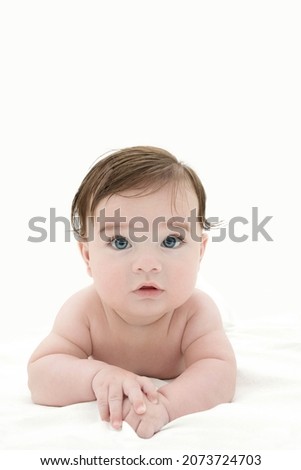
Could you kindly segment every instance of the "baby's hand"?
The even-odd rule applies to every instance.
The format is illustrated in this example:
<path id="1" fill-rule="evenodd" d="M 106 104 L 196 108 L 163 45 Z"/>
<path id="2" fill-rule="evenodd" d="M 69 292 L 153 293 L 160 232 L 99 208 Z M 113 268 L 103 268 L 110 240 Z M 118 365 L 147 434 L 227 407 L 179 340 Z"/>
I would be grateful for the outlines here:
<path id="1" fill-rule="evenodd" d="M 144 413 L 147 409 L 146 402 L 153 403 L 158 403 L 158 393 L 156 388 L 150 379 L 146 377 L 140 376 L 115 366 L 105 365 L 94 377 L 92 383 L 92 388 L 97 400 L 100 415 L 102 420 L 109 421 L 115 429 L 120 429 L 122 425 L 123 411 L 123 402 L 126 397 L 133 410 L 138 416 Z"/>
<path id="2" fill-rule="evenodd" d="M 142 414 L 138 414 L 135 410 L 128 399 L 125 399 L 123 405 L 123 418 L 135 431 L 139 437 L 144 438 L 150 438 L 157 432 L 166 424 L 170 421 L 169 416 L 167 409 L 167 399 L 163 395 L 158 392 L 159 402 L 156 404 L 146 399 L 146 411 Z"/>

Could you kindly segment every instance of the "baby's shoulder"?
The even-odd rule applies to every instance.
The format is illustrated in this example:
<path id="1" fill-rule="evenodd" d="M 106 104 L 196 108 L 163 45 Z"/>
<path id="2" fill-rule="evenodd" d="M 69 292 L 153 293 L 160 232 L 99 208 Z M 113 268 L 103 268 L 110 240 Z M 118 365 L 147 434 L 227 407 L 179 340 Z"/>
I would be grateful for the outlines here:
<path id="1" fill-rule="evenodd" d="M 186 350 L 187 346 L 197 339 L 203 337 L 213 331 L 222 330 L 222 323 L 219 310 L 213 299 L 206 293 L 196 288 L 195 290 L 187 302 L 187 307 L 188 315 L 186 319 L 186 324 L 183 332 L 182 345 L 183 350 Z"/>
<path id="2" fill-rule="evenodd" d="M 195 288 L 192 294 L 183 307 L 189 314 L 189 318 L 194 315 L 205 317 L 208 315 L 212 316 L 213 315 L 219 315 L 219 310 L 216 304 L 212 298 L 205 292 L 199 289 Z"/>
<path id="3" fill-rule="evenodd" d="M 62 316 L 67 317 L 71 316 L 76 317 L 83 319 L 91 317 L 101 306 L 99 297 L 93 285 L 92 285 L 78 291 L 70 296 L 64 303 L 61 308 L 58 314 L 58 317 Z"/>
<path id="4" fill-rule="evenodd" d="M 186 319 L 185 322 L 186 323 L 185 330 L 197 330 L 205 332 L 214 329 L 218 329 L 222 328 L 222 322 L 220 313 L 218 308 L 216 304 L 212 298 L 205 292 L 196 288 L 192 294 L 183 307 L 185 314 Z"/>

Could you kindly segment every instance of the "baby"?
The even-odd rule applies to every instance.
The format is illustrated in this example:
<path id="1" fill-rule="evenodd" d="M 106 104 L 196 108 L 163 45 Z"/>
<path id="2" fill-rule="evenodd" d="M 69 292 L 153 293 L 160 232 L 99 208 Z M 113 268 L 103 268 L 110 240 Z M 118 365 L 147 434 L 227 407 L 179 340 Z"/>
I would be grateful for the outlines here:
<path id="1" fill-rule="evenodd" d="M 84 262 L 93 281 L 90 286 L 74 294 L 62 307 L 57 316 L 52 330 L 32 354 L 28 365 L 29 385 L 33 401 L 38 404 L 60 406 L 95 400 L 102 420 L 109 421 L 115 429 L 120 429 L 124 420 L 142 437 L 149 438 L 169 422 L 184 415 L 201 411 L 232 400 L 234 394 L 236 377 L 236 364 L 232 348 L 224 332 L 218 308 L 209 296 L 195 287 L 199 267 L 207 242 L 205 230 L 211 227 L 205 217 L 205 192 L 200 180 L 193 170 L 180 162 L 167 151 L 153 147 L 132 147 L 115 152 L 97 162 L 84 179 L 74 198 L 72 206 L 72 223 Z M 172 379 L 158 389 L 150 378 Z"/>

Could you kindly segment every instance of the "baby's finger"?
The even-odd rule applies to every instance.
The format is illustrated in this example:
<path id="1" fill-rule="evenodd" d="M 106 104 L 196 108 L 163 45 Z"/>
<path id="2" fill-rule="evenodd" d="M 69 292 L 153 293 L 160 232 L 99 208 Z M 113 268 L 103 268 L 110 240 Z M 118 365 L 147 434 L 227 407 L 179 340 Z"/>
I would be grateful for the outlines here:
<path id="1" fill-rule="evenodd" d="M 124 392 L 128 397 L 128 398 L 134 409 L 137 414 L 143 414 L 146 410 L 146 406 L 144 400 L 144 395 L 139 384 L 136 380 L 132 381 L 129 381 L 124 383 Z"/>
<path id="2" fill-rule="evenodd" d="M 122 425 L 122 413 L 123 395 L 123 391 L 121 386 L 117 384 L 113 383 L 109 386 L 108 401 L 110 416 L 110 422 L 112 426 L 116 429 L 120 429 Z"/>
<path id="3" fill-rule="evenodd" d="M 149 378 L 145 377 L 141 376 L 143 377 L 139 377 L 139 383 L 141 387 L 141 388 L 147 397 L 152 403 L 157 404 L 158 402 L 158 394 L 157 387 L 153 384 Z"/>
<path id="4" fill-rule="evenodd" d="M 108 400 L 108 392 L 107 388 L 103 388 L 97 392 L 97 397 L 96 395 L 98 408 L 101 419 L 105 421 L 109 421 L 110 415 Z"/>
<path id="5" fill-rule="evenodd" d="M 141 421 L 137 427 L 136 430 L 136 432 L 138 436 L 145 439 L 150 438 L 154 435 L 155 432 L 153 424 L 151 421 L 147 421 L 141 420 Z"/>
<path id="6" fill-rule="evenodd" d="M 134 410 L 132 406 L 130 406 L 130 408 L 128 411 L 124 416 L 124 421 L 126 422 L 136 431 L 139 424 L 143 415 L 142 416 L 137 414 Z"/>

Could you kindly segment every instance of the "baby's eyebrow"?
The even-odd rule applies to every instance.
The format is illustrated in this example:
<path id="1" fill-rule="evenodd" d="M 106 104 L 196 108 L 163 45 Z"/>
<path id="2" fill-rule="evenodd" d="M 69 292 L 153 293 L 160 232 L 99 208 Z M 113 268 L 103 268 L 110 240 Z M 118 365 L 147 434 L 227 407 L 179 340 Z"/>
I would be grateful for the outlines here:
<path id="1" fill-rule="evenodd" d="M 187 221 L 186 223 L 187 218 L 178 216 L 180 217 L 171 217 L 165 224 L 168 230 L 172 231 L 175 230 L 183 230 L 189 233 L 191 232 L 191 228 L 190 226 L 191 224 Z"/>
<path id="2" fill-rule="evenodd" d="M 190 230 L 190 223 L 176 220 L 174 220 L 174 218 L 167 219 L 167 221 L 161 221 L 160 219 L 159 223 L 155 220 L 151 223 L 146 219 L 145 218 L 141 218 L 141 220 L 137 219 L 131 223 L 131 219 L 128 224 L 128 222 L 121 222 L 115 223 L 117 222 L 106 221 L 100 225 L 100 231 L 103 231 L 107 229 L 113 229 L 116 227 L 121 227 L 126 228 L 132 225 L 139 225 L 139 221 L 141 225 L 146 225 L 144 224 L 151 226 L 152 224 L 155 225 L 161 225 L 163 224 L 169 228 L 174 228 L 178 227 L 183 229 L 189 232 Z"/>
<path id="3" fill-rule="evenodd" d="M 125 217 L 121 219 L 113 220 L 109 218 L 105 220 L 97 220 L 100 224 L 98 233 L 101 238 L 109 236 L 107 235 L 113 232 L 114 235 L 120 234 L 121 231 L 138 231 L 138 233 L 145 233 L 151 231 L 152 232 L 158 233 L 158 230 L 166 229 L 170 231 L 179 231 L 180 234 L 183 230 L 190 234 L 191 230 L 190 223 L 185 221 L 185 217 L 176 217 L 166 218 L 162 216 L 156 218 L 150 223 L 146 218 L 137 216 L 133 219 L 127 221 Z"/>
<path id="4" fill-rule="evenodd" d="M 99 230 L 99 234 L 103 233 L 107 231 L 116 231 L 116 229 L 120 230 L 121 226 L 122 228 L 126 228 L 128 227 L 128 223 L 122 222 L 123 223 L 118 223 L 107 221 L 103 223 L 101 223 Z"/>
<path id="5" fill-rule="evenodd" d="M 183 228 L 185 231 L 190 232 L 190 223 L 186 222 L 176 221 L 170 225 L 170 227 L 177 228 Z"/>

